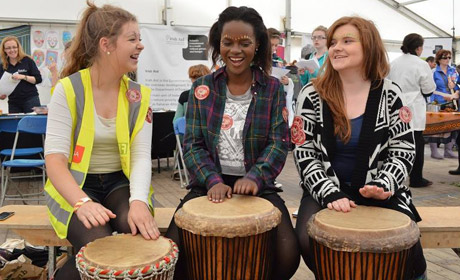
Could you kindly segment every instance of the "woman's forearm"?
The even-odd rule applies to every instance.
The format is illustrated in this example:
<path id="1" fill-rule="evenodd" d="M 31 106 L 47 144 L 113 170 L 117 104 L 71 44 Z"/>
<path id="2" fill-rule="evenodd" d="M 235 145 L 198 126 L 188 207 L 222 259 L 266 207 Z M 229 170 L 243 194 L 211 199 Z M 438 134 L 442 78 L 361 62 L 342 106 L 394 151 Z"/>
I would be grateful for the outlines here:
<path id="1" fill-rule="evenodd" d="M 63 154 L 59 154 L 50 154 L 45 157 L 46 167 L 47 174 L 53 185 L 60 194 L 64 197 L 70 205 L 74 205 L 80 198 L 88 196 L 80 188 L 72 176 L 68 168 L 68 164 L 67 159 Z"/>

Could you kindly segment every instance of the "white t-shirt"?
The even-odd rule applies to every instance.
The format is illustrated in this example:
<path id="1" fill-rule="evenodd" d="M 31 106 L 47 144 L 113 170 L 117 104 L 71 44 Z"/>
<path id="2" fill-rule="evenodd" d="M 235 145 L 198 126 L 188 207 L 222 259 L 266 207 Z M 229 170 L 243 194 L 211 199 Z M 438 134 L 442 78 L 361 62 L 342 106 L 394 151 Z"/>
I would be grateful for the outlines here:
<path id="1" fill-rule="evenodd" d="M 60 153 L 69 159 L 71 141 L 72 125 L 72 121 L 66 98 L 64 89 L 61 83 L 57 83 L 54 93 L 48 106 L 49 108 L 45 146 L 45 156 L 51 154 Z M 152 123 L 145 121 L 143 127 L 138 133 L 133 141 L 131 148 L 130 163 L 131 169 L 129 181 L 130 181 L 130 202 L 134 200 L 139 200 L 148 204 L 148 197 L 151 180 L 151 153 Z M 96 130 L 89 170 L 92 173 L 98 172 L 107 173 L 121 170 L 121 166 L 115 130 L 114 120 L 101 118 L 95 114 L 95 128 Z"/>
<path id="2" fill-rule="evenodd" d="M 223 174 L 237 176 L 244 176 L 246 172 L 244 164 L 244 156 L 243 131 L 248 110 L 252 96 L 250 88 L 242 95 L 232 95 L 227 86 L 227 96 L 218 144 L 218 152 L 219 160 Z"/>

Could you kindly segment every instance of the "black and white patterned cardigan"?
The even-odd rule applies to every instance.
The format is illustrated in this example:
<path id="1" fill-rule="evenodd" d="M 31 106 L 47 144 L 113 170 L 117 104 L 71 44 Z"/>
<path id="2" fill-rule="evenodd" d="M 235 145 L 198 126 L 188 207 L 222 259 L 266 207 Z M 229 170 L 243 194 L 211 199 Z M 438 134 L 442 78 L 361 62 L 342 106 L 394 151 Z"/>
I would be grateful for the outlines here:
<path id="1" fill-rule="evenodd" d="M 408 122 L 403 122 L 399 113 L 400 109 L 403 105 L 401 100 L 398 96 L 401 92 L 399 87 L 386 78 L 379 86 L 379 80 L 372 83 L 365 110 L 357 151 L 355 167 L 352 176 L 351 186 L 341 186 L 339 180 L 331 166 L 331 160 L 334 156 L 336 144 L 336 139 L 334 135 L 333 120 L 329 107 L 320 97 L 311 84 L 304 87 L 299 95 L 296 112 L 296 118 L 300 128 L 305 134 L 305 142 L 296 144 L 294 151 L 294 159 L 301 178 L 300 184 L 304 190 L 309 192 L 316 201 L 325 207 L 328 203 L 344 197 L 349 197 L 348 192 L 358 194 L 357 190 L 366 184 L 382 187 L 386 191 L 391 191 L 393 200 L 397 197 L 396 206 L 409 214 L 413 208 L 410 190 L 403 183 L 411 170 L 415 157 L 415 149 L 413 132 Z M 352 188 L 351 192 L 342 188 Z"/>

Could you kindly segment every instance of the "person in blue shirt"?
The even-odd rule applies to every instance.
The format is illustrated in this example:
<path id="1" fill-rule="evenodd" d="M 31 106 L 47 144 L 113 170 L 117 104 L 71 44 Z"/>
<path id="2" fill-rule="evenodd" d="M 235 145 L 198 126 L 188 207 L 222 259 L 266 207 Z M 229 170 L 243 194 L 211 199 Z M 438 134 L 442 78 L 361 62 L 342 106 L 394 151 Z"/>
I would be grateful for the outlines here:
<path id="1" fill-rule="evenodd" d="M 451 51 L 442 49 L 436 53 L 435 59 L 437 66 L 433 74 L 433 78 L 436 84 L 436 91 L 447 94 L 447 97 L 435 94 L 431 95 L 430 101 L 439 104 L 441 104 L 452 101 L 454 99 L 458 99 L 458 93 L 460 88 L 455 83 L 457 79 L 458 75 L 454 67 L 450 66 L 450 60 L 452 57 Z M 452 135 L 444 135 L 441 137 L 431 137 L 430 140 L 431 157 L 436 159 L 451 158 L 457 158 L 457 155 L 452 150 L 453 142 L 452 138 L 456 136 L 451 134 Z M 438 152 L 438 143 L 444 143 L 445 150 L 444 152 L 444 156 Z"/>
<path id="2" fill-rule="evenodd" d="M 310 54 L 306 59 L 317 59 L 320 69 L 305 69 L 304 74 L 301 76 L 302 84 L 305 85 L 310 82 L 312 78 L 316 78 L 320 74 L 320 70 L 322 66 L 325 62 L 328 55 L 326 41 L 328 29 L 324 26 L 320 25 L 313 30 L 311 39 L 313 43 L 314 47 L 316 51 Z"/>

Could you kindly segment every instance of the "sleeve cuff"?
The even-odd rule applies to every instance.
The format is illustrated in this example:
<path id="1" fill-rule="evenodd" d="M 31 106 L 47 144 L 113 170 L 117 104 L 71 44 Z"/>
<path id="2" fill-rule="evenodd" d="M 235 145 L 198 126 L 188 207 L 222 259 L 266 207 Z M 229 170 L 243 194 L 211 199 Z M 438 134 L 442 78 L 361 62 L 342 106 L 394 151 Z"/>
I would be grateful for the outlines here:
<path id="1" fill-rule="evenodd" d="M 215 185 L 219 183 L 223 183 L 223 179 L 222 178 L 219 174 L 216 173 L 211 175 L 206 179 L 206 188 L 209 190 Z"/>
<path id="2" fill-rule="evenodd" d="M 327 207 L 327 204 L 332 202 L 343 198 L 347 198 L 350 199 L 350 197 L 343 192 L 342 191 L 338 191 L 330 194 L 322 199 L 322 207 Z"/>
<path id="3" fill-rule="evenodd" d="M 149 206 L 148 200 L 145 200 L 141 198 L 131 197 L 130 196 L 129 203 L 130 204 L 134 201 L 140 201 L 145 203 L 149 208 L 150 210 L 150 204 Z"/>
<path id="4" fill-rule="evenodd" d="M 249 173 L 245 177 L 253 181 L 257 184 L 258 189 L 258 193 L 260 193 L 263 187 L 263 183 L 261 179 L 260 181 L 260 178 Z"/>

